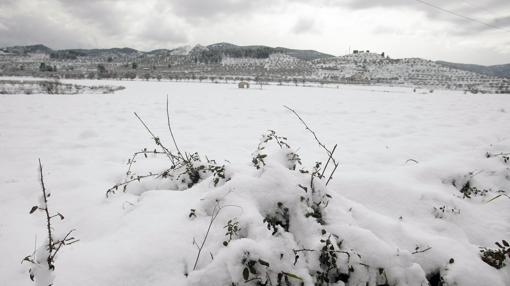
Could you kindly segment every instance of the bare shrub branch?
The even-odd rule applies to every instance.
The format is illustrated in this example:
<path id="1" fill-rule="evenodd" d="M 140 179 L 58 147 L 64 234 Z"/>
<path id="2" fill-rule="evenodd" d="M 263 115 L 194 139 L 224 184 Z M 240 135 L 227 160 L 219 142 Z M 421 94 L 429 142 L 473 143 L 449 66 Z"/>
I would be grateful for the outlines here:
<path id="1" fill-rule="evenodd" d="M 334 167 L 327 180 L 326 185 L 330 182 L 339 164 L 335 159 L 333 155 L 337 147 L 336 143 L 332 150 L 328 149 L 325 144 L 321 142 L 316 134 L 307 124 L 295 110 L 285 105 L 283 105 L 286 109 L 292 112 L 301 122 L 305 127 L 305 129 L 311 133 L 321 148 L 325 150 L 328 156 L 328 159 L 326 164 L 321 175 L 321 177 L 323 177 L 325 173 L 330 161 L 332 162 Z"/>
<path id="2" fill-rule="evenodd" d="M 22 262 L 27 261 L 33 265 L 29 270 L 30 279 L 34 282 L 34 278 L 39 279 L 37 276 L 39 272 L 34 271 L 32 267 L 38 267 L 46 261 L 47 267 L 47 271 L 54 271 L 55 267 L 55 262 L 56 256 L 63 246 L 72 244 L 80 241 L 71 235 L 75 230 L 73 229 L 68 232 L 62 239 L 54 238 L 53 228 L 51 223 L 54 218 L 59 218 L 63 221 L 64 217 L 60 212 L 58 212 L 52 216 L 48 205 L 48 199 L 51 195 L 47 190 L 44 181 L 42 164 L 40 159 L 38 159 L 39 165 L 40 180 L 42 195 L 42 199 L 39 205 L 33 206 L 30 211 L 30 214 L 34 213 L 36 210 L 40 210 L 44 211 L 46 219 L 46 227 L 48 238 L 48 243 L 42 246 L 45 250 L 45 255 L 44 260 L 39 260 L 36 256 L 37 251 L 35 248 L 32 254 L 23 258 Z"/>
<path id="3" fill-rule="evenodd" d="M 172 163 L 174 166 L 175 164 L 175 159 L 174 161 L 175 156 L 171 153 L 171 151 L 162 144 L 159 137 L 155 136 L 154 134 L 140 117 L 135 111 L 134 114 L 142 124 L 148 132 L 149 132 L 156 144 L 157 145 L 162 148 L 164 152 L 165 152 Z"/>
<path id="4" fill-rule="evenodd" d="M 182 154 L 177 144 L 173 133 L 172 130 L 170 122 L 169 109 L 169 103 L 168 96 L 167 94 L 166 101 L 166 107 L 167 123 L 169 131 L 173 141 L 175 147 L 178 153 L 178 155 L 182 157 Z"/>

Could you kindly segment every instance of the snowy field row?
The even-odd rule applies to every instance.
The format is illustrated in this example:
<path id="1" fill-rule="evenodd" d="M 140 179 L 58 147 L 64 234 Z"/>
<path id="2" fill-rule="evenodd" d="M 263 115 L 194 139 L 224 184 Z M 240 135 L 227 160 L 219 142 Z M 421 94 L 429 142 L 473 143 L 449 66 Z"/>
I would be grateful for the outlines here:
<path id="1" fill-rule="evenodd" d="M 44 212 L 28 213 L 42 196 L 37 159 L 41 158 L 46 187 L 51 194 L 48 207 L 63 214 L 66 219 L 53 221 L 54 234 L 61 237 L 73 228 L 78 242 L 63 248 L 55 259 L 54 285 L 95 285 L 116 286 L 137 285 L 313 285 L 319 281 L 333 285 L 510 285 L 510 257 L 499 270 L 483 261 L 483 254 L 510 239 L 510 164 L 504 154 L 510 152 L 510 97 L 503 95 L 466 95 L 460 92 L 436 90 L 428 94 L 415 93 L 409 88 L 360 86 L 342 86 L 338 88 L 267 86 L 242 90 L 233 84 L 154 82 L 101 81 L 101 85 L 120 85 L 127 88 L 112 94 L 43 95 L 0 95 L 0 285 L 33 285 L 27 273 L 32 264 L 20 261 L 47 242 Z M 159 149 L 133 113 L 137 113 L 166 146 L 176 153 L 168 130 L 165 104 L 167 94 L 173 132 L 181 152 L 198 152 L 202 159 L 193 165 L 224 167 L 224 175 L 204 171 L 188 189 L 189 177 L 172 173 L 166 178 L 151 178 L 130 184 L 124 193 L 121 188 L 107 198 L 105 190 L 126 180 L 127 162 L 136 151 Z M 327 187 L 327 178 L 313 177 L 315 161 L 326 163 L 328 156 L 302 124 L 284 105 L 291 107 L 300 115 L 328 148 L 338 145 L 334 154 L 339 166 Z M 170 167 L 170 161 L 164 156 L 151 155 L 137 158 L 131 174 L 160 172 Z M 279 146 L 274 138 L 260 145 L 262 134 L 268 134 L 272 129 L 291 147 Z M 42 270 L 38 269 L 35 278 L 43 284 Z M 86 85 L 98 81 L 65 81 Z M 292 154 L 300 156 L 301 166 Z M 201 256 L 196 256 L 203 241 Z"/>

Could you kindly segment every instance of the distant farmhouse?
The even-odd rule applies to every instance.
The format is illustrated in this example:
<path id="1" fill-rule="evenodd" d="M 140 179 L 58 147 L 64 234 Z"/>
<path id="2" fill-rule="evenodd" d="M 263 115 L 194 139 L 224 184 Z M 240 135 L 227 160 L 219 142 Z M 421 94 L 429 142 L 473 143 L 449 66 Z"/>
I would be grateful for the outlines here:
<path id="1" fill-rule="evenodd" d="M 250 86 L 249 83 L 245 81 L 242 81 L 238 83 L 238 88 L 242 89 L 247 88 L 251 87 Z"/>

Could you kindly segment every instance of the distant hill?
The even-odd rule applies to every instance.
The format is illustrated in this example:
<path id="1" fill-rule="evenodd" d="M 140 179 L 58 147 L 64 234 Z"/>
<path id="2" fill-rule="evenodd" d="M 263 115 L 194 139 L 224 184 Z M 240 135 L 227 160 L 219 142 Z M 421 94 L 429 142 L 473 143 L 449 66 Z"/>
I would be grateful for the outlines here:
<path id="1" fill-rule="evenodd" d="M 40 53 L 43 54 L 49 54 L 53 52 L 53 50 L 44 45 L 40 44 L 36 44 L 38 45 L 19 46 L 15 46 L 2 48 L 0 50 L 6 53 L 17 54 L 17 55 L 32 54 Z"/>
<path id="2" fill-rule="evenodd" d="M 218 43 L 206 46 L 197 45 L 190 50 L 190 55 L 194 60 L 195 62 L 210 63 L 219 63 L 225 58 L 243 58 L 262 59 L 266 59 L 275 54 L 284 54 L 298 59 L 307 61 L 324 58 L 330 58 L 335 56 L 311 50 L 301 50 L 278 47 L 275 48 L 261 45 L 239 46 L 229 43 Z"/>
<path id="3" fill-rule="evenodd" d="M 418 58 L 393 59 L 384 54 L 356 51 L 351 54 L 338 57 L 312 50 L 302 50 L 258 45 L 242 46 L 223 42 L 205 46 L 201 45 L 179 47 L 172 49 L 158 49 L 150 51 L 141 51 L 129 48 L 91 49 L 72 49 L 54 50 L 42 45 L 19 46 L 0 49 L 0 75 L 56 77 L 73 78 L 138 78 L 179 79 L 186 78 L 202 80 L 209 77 L 210 81 L 247 79 L 262 82 L 291 82 L 295 85 L 309 81 L 322 83 L 375 84 L 399 85 L 430 90 L 437 88 L 454 89 L 475 92 L 510 93 L 510 64 L 494 66 L 459 64 L 441 61 L 437 62 Z"/>
<path id="4" fill-rule="evenodd" d="M 195 57 L 198 61 L 209 62 L 219 62 L 223 57 L 242 58 L 267 58 L 272 54 L 285 54 L 303 60 L 311 60 L 332 57 L 334 56 L 313 50 L 305 50 L 291 49 L 280 47 L 275 48 L 261 45 L 243 46 L 239 46 L 229 43 L 218 43 L 206 46 L 197 45 L 192 48 L 188 46 L 171 49 L 161 49 L 145 52 L 130 48 L 91 49 L 71 49 L 53 50 L 43 45 L 20 46 L 8 47 L 0 49 L 6 53 L 11 53 L 20 55 L 32 53 L 37 53 L 50 54 L 52 58 L 59 59 L 75 59 L 78 57 L 103 57 L 112 55 L 121 56 L 127 56 L 139 54 L 161 54 L 186 55 L 193 52 Z"/>
<path id="5" fill-rule="evenodd" d="M 323 53 L 313 50 L 306 50 L 290 49 L 282 47 L 277 47 L 275 48 L 261 45 L 239 46 L 233 44 L 227 43 L 219 43 L 206 46 L 209 50 L 218 52 L 230 57 L 237 58 L 242 58 L 246 57 L 253 58 L 268 58 L 272 54 L 284 54 L 303 60 L 313 60 L 322 58 L 326 58 L 335 57 L 332 55 Z"/>
<path id="6" fill-rule="evenodd" d="M 483 74 L 491 76 L 503 77 L 510 78 L 510 64 L 506 64 L 498 65 L 487 66 L 472 64 L 468 64 L 454 63 L 442 61 L 437 61 L 437 63 L 446 66 L 457 69 Z"/>
<path id="7" fill-rule="evenodd" d="M 54 51 L 50 53 L 50 57 L 54 59 L 76 59 L 79 57 L 111 57 L 115 56 L 119 57 L 134 55 L 136 55 L 141 52 L 134 49 L 128 48 L 111 48 L 109 49 L 66 49 L 62 50 Z"/>

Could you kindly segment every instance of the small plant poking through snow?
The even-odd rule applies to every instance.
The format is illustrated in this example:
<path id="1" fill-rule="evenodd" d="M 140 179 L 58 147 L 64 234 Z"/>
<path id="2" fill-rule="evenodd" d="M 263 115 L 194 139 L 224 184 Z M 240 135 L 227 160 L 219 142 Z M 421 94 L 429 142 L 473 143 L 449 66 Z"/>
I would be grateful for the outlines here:
<path id="1" fill-rule="evenodd" d="M 63 220 L 64 216 L 58 212 L 54 214 L 49 209 L 48 203 L 51 193 L 47 192 L 44 182 L 42 165 L 39 159 L 39 165 L 40 179 L 42 194 L 39 204 L 31 208 L 30 215 L 36 211 L 44 211 L 46 222 L 47 235 L 48 235 L 47 241 L 30 255 L 23 258 L 22 262 L 28 262 L 32 265 L 29 270 L 29 276 L 32 281 L 35 281 L 38 286 L 48 286 L 53 285 L 55 265 L 56 256 L 63 247 L 79 241 L 70 235 L 75 231 L 73 230 L 68 231 L 62 238 L 55 235 L 55 231 L 52 225 L 52 220 L 56 218 Z"/>
<path id="2" fill-rule="evenodd" d="M 502 197 L 510 198 L 510 197 L 507 193 L 508 191 L 505 185 L 500 183 L 502 178 L 504 182 L 510 180 L 510 168 L 506 167 L 500 171 L 486 170 L 482 170 L 475 172 L 470 172 L 466 174 L 450 177 L 442 182 L 452 184 L 460 193 L 460 197 L 464 199 L 473 199 L 477 197 L 485 198 L 485 197 L 490 196 L 487 200 L 483 199 L 488 203 Z M 505 165 L 509 163 L 510 153 L 494 153 L 486 152 L 485 155 L 486 159 L 493 158 L 500 158 Z M 485 178 L 479 179 L 475 178 L 478 176 L 482 176 Z M 438 210 L 434 210 L 435 214 Z"/>
<path id="3" fill-rule="evenodd" d="M 320 239 L 321 247 L 318 251 L 313 251 L 318 253 L 319 269 L 316 270 L 315 281 L 315 285 L 331 285 L 339 282 L 348 283 L 351 277 L 351 274 L 355 272 L 360 272 L 364 271 L 359 268 L 360 265 L 370 270 L 370 266 L 360 261 L 362 256 L 355 252 L 342 250 L 342 246 L 343 240 L 340 240 L 339 236 L 335 234 L 329 233 L 324 228 L 321 232 L 322 238 Z M 385 272 L 383 268 L 381 272 Z"/>
<path id="4" fill-rule="evenodd" d="M 196 209 L 190 209 L 190 212 L 188 216 L 190 219 L 193 219 L 197 217 L 196 213 Z"/>
<path id="5" fill-rule="evenodd" d="M 267 143 L 271 141 L 276 143 L 279 147 L 285 154 L 286 159 L 288 163 L 288 168 L 291 170 L 295 170 L 297 165 L 301 165 L 302 163 L 300 158 L 298 154 L 294 152 L 290 146 L 287 142 L 287 138 L 282 136 L 278 136 L 274 130 L 268 130 L 267 133 L 263 134 L 257 149 L 253 154 L 252 162 L 254 166 L 258 169 L 262 168 L 266 164 L 264 160 L 267 156 L 267 154 L 263 153 L 267 147 Z"/>
<path id="6" fill-rule="evenodd" d="M 259 286 L 271 286 L 269 285 L 283 286 L 302 285 L 302 278 L 295 274 L 283 271 L 279 271 L 279 272 L 274 269 L 272 269 L 270 263 L 260 258 L 256 259 L 247 250 L 243 255 L 241 262 L 243 267 L 242 274 L 244 284 L 249 284 Z M 300 282 L 298 284 L 293 284 L 291 280 Z M 233 282 L 232 285 L 239 285 Z M 274 280 L 277 284 L 272 284 Z"/>
<path id="7" fill-rule="evenodd" d="M 263 221 L 263 222 L 267 224 L 267 228 L 268 230 L 272 230 L 272 235 L 276 235 L 281 227 L 286 232 L 290 231 L 289 230 L 289 222 L 290 218 L 289 214 L 289 210 L 282 202 L 278 202 L 276 210 L 271 214 L 266 215 L 266 216 Z"/>
<path id="8" fill-rule="evenodd" d="M 485 156 L 488 158 L 494 157 L 501 158 L 502 162 L 506 164 L 510 163 L 510 153 L 502 153 L 504 152 L 498 153 L 491 153 L 487 152 Z"/>
<path id="9" fill-rule="evenodd" d="M 206 159 L 205 162 L 197 152 L 193 153 L 181 152 L 176 142 L 171 126 L 168 105 L 168 95 L 166 105 L 167 125 L 177 153 L 174 153 L 167 147 L 162 142 L 160 138 L 154 134 L 148 126 L 137 113 L 133 113 L 150 135 L 158 149 L 150 150 L 146 148 L 134 153 L 127 163 L 128 167 L 125 180 L 113 186 L 106 191 L 106 196 L 108 197 L 120 190 L 125 193 L 129 185 L 134 182 L 140 182 L 145 179 L 149 178 L 162 179 L 168 180 L 172 185 L 171 189 L 185 190 L 189 188 L 208 177 L 213 176 L 213 182 L 214 186 L 218 186 L 231 179 L 227 174 L 225 165 L 219 165 L 213 160 Z M 139 155 L 143 155 L 146 159 L 150 155 L 164 155 L 169 159 L 170 167 L 164 170 L 156 172 L 151 172 L 141 175 L 137 175 L 131 170 Z"/>
<path id="10" fill-rule="evenodd" d="M 474 197 L 485 197 L 489 193 L 489 189 L 481 189 L 473 185 L 474 177 L 483 172 L 481 171 L 477 172 L 470 172 L 462 176 L 458 176 L 448 180 L 452 185 L 458 189 L 464 199 L 471 199 Z"/>
<path id="11" fill-rule="evenodd" d="M 239 222 L 235 219 L 232 219 L 228 221 L 226 226 L 223 227 L 226 229 L 226 234 L 225 232 L 226 239 L 223 243 L 224 246 L 228 246 L 229 243 L 233 240 L 239 237 L 239 233 L 241 229 L 239 226 Z"/>
<path id="12" fill-rule="evenodd" d="M 480 250 L 481 258 L 484 262 L 497 269 L 501 269 L 506 265 L 505 262 L 508 257 L 510 260 L 510 244 L 506 240 L 502 240 L 501 243 L 496 241 L 495 245 L 499 248 L 497 249 L 493 249 L 483 248 Z"/>
<path id="13" fill-rule="evenodd" d="M 299 171 L 303 174 L 310 174 L 310 183 L 306 186 L 299 184 L 298 187 L 306 193 L 300 196 L 300 200 L 306 205 L 307 209 L 306 217 L 312 217 L 316 219 L 319 224 L 323 225 L 326 223 L 323 216 L 323 210 L 328 206 L 331 195 L 327 194 L 324 187 L 316 182 L 324 178 L 324 169 L 321 174 L 321 162 L 316 162 L 314 166 L 311 171 L 309 171 L 302 169 Z"/>
<path id="14" fill-rule="evenodd" d="M 467 181 L 464 185 L 460 190 L 463 196 L 463 198 L 471 198 L 474 196 L 486 196 L 488 192 L 488 190 L 486 189 L 480 189 L 474 186 L 472 186 L 470 181 Z"/>
<path id="15" fill-rule="evenodd" d="M 270 282 L 271 278 L 269 275 L 268 271 L 267 271 L 270 265 L 269 263 L 261 259 L 252 259 L 249 252 L 245 252 L 245 253 L 242 259 L 241 264 L 244 266 L 242 274 L 245 283 L 252 281 L 256 281 L 256 285 L 266 285 Z"/>
<path id="16" fill-rule="evenodd" d="M 450 207 L 446 205 L 444 205 L 437 207 L 433 207 L 433 211 L 432 212 L 435 218 L 441 219 L 446 218 L 452 215 L 459 215 L 460 213 L 460 209 L 458 209 L 455 207 Z"/>

